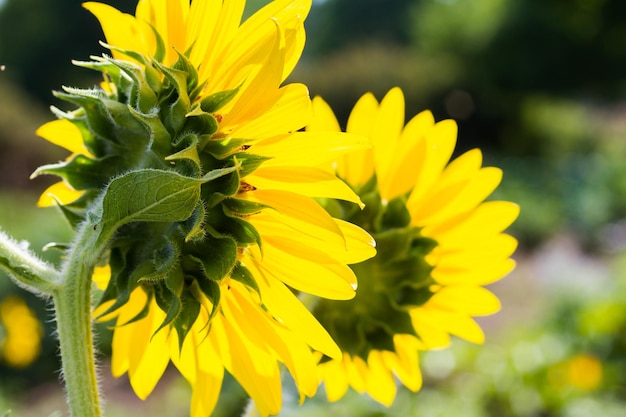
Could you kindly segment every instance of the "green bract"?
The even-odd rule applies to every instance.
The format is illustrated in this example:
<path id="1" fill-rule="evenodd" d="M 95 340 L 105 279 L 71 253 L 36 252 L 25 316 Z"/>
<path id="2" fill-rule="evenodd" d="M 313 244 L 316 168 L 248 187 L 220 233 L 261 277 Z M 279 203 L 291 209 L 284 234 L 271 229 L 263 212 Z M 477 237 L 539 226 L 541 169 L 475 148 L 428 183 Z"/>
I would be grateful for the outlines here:
<path id="1" fill-rule="evenodd" d="M 361 357 L 367 361 L 370 350 L 384 350 L 395 351 L 393 338 L 395 334 L 409 334 L 417 336 L 408 311 L 412 308 L 423 305 L 433 294 L 429 288 L 436 283 L 431 276 L 432 266 L 425 261 L 425 256 L 433 250 L 437 244 L 434 240 L 421 236 L 418 228 L 410 225 L 410 215 L 406 208 L 405 197 L 398 197 L 383 205 L 374 177 L 358 192 L 366 206 L 362 211 L 336 200 L 325 201 L 326 208 L 335 217 L 339 217 L 365 228 L 377 241 L 377 256 L 361 263 L 350 266 L 359 279 L 358 290 L 354 299 L 340 302 L 322 299 L 315 306 L 314 315 L 329 332 L 344 352 Z"/>
<path id="2" fill-rule="evenodd" d="M 220 299 L 220 281 L 227 277 L 240 281 L 253 290 L 259 291 L 252 275 L 238 260 L 238 252 L 248 245 L 262 245 L 259 233 L 245 218 L 265 208 L 260 204 L 238 199 L 237 195 L 246 184 L 240 179 L 255 170 L 266 158 L 247 153 L 247 139 L 219 137 L 219 117 L 216 113 L 233 99 L 239 89 L 224 91 L 205 97 L 198 96 L 201 89 L 196 71 L 183 53 L 171 68 L 160 63 L 162 46 L 152 60 L 132 52 L 120 51 L 142 64 L 105 57 L 75 64 L 102 72 L 105 80 L 104 88 L 88 89 L 66 88 L 56 96 L 79 107 L 71 112 L 54 111 L 58 117 L 68 120 L 80 129 L 84 144 L 91 155 L 78 154 L 66 162 L 40 167 L 34 174 L 53 174 L 61 177 L 75 189 L 85 191 L 79 200 L 59 207 L 75 229 L 87 221 L 98 234 L 96 242 L 108 246 L 106 262 L 111 266 L 112 276 L 100 302 L 114 301 L 105 313 L 112 312 L 126 303 L 134 289 L 141 286 L 167 315 L 161 326 L 174 325 L 181 343 L 199 313 L 203 296 L 211 301 L 214 315 Z M 141 319 L 149 304 L 135 319 Z"/>

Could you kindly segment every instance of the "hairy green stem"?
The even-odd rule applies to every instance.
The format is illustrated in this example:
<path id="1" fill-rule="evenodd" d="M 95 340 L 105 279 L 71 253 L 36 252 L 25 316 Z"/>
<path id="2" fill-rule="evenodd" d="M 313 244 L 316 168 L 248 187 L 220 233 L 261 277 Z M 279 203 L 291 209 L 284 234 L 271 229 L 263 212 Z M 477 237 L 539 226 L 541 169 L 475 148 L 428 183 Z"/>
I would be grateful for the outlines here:
<path id="1" fill-rule="evenodd" d="M 6 270 L 9 275 L 17 285 L 37 295 L 50 296 L 59 283 L 59 274 L 52 266 L 41 260 L 29 250 L 27 245 L 20 243 L 16 241 L 0 230 L 0 268 Z"/>
<path id="2" fill-rule="evenodd" d="M 62 271 L 62 284 L 53 294 L 63 370 L 63 374 L 71 415 L 75 417 L 98 417 L 102 416 L 96 373 L 92 327 L 91 302 L 92 274 L 101 253 L 102 249 L 95 244 L 98 237 L 92 226 L 86 223 L 78 232 L 75 241 L 70 250 Z"/>

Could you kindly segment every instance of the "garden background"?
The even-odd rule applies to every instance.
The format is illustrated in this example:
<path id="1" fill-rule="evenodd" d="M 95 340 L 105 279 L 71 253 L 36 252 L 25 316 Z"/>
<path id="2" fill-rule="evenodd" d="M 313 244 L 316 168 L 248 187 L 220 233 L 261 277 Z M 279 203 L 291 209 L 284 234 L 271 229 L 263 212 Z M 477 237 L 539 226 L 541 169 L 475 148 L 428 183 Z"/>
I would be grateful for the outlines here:
<path id="1" fill-rule="evenodd" d="M 617 0 L 316 0 L 306 23 L 308 40 L 305 54 L 289 81 L 307 83 L 312 96 L 323 95 L 343 122 L 358 97 L 370 90 L 380 99 L 394 85 L 405 90 L 407 118 L 425 109 L 432 109 L 436 119 L 454 118 L 460 126 L 457 153 L 476 147 L 484 149 L 485 164 L 504 168 L 504 181 L 493 197 L 518 202 L 523 210 L 510 232 L 520 240 L 517 269 L 502 281 L 489 287 L 503 300 L 502 312 L 479 321 L 486 327 L 487 343 L 478 347 L 455 339 L 452 349 L 421 355 L 425 386 L 417 395 L 402 391 L 390 410 L 356 394 L 329 406 L 321 395 L 298 409 L 288 389 L 284 415 L 318 416 L 321 408 L 338 416 L 436 416 L 491 417 L 622 416 L 626 411 L 626 25 L 626 2 Z M 70 65 L 72 59 L 85 60 L 106 50 L 97 44 L 103 37 L 96 19 L 75 0 L 0 0 L 0 86 L 0 225 L 17 238 L 29 240 L 38 253 L 46 242 L 68 240 L 70 231 L 55 209 L 36 209 L 37 197 L 53 180 L 40 177 L 32 181 L 28 177 L 40 165 L 67 156 L 35 135 L 36 127 L 53 118 L 48 105 L 65 106 L 50 93 L 64 85 L 88 87 L 98 82 L 96 73 Z M 58 381 L 58 354 L 51 321 L 45 304 L 13 286 L 8 278 L 0 275 L 0 303 L 13 295 L 25 300 L 42 322 L 44 336 L 40 358 L 24 369 L 0 362 L 0 412 L 12 407 L 15 417 L 47 416 L 52 408 L 65 413 L 62 389 Z M 139 412 L 173 416 L 187 416 L 187 385 L 173 376 L 162 381 L 146 403 L 136 399 L 124 377 L 113 381 L 107 365 L 108 329 L 99 328 L 101 372 L 110 417 L 132 416 Z M 107 3 L 130 13 L 134 10 L 135 0 L 112 0 Z M 242 393 L 230 384 L 222 401 L 238 401 Z M 248 0 L 250 12 L 266 2 Z M 55 252 L 44 252 L 41 256 L 55 262 Z"/>

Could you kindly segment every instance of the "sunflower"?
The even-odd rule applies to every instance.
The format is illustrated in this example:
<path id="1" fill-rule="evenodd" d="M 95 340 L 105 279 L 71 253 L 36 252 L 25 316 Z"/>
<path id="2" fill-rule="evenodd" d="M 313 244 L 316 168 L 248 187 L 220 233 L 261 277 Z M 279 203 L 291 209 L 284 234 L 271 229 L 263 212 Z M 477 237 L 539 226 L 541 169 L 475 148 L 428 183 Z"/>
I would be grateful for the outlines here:
<path id="1" fill-rule="evenodd" d="M 112 372 L 117 376 L 128 373 L 133 389 L 142 400 L 150 394 L 171 361 L 192 386 L 191 416 L 210 415 L 218 398 L 224 371 L 231 373 L 247 391 L 263 415 L 277 414 L 281 406 L 280 364 L 284 364 L 298 384 L 301 399 L 315 394 L 317 387 L 315 350 L 335 359 L 342 354 L 337 345 L 294 294 L 301 292 L 334 299 L 352 299 L 357 285 L 356 276 L 348 265 L 374 256 L 373 238 L 360 228 L 328 214 L 315 198 L 338 198 L 362 207 L 357 195 L 324 166 L 348 152 L 369 147 L 367 140 L 355 134 L 299 132 L 311 118 L 311 104 L 306 87 L 300 84 L 281 85 L 298 60 L 304 43 L 303 21 L 312 5 L 310 0 L 273 1 L 241 23 L 245 1 L 139 1 L 134 17 L 100 3 L 84 4 L 100 21 L 112 54 L 76 64 L 103 73 L 103 84 L 91 90 L 67 88 L 55 95 L 79 107 L 71 112 L 53 109 L 59 119 L 41 127 L 38 134 L 72 152 L 66 161 L 39 168 L 34 174 L 54 174 L 63 179 L 45 192 L 40 204 L 56 203 L 74 228 L 105 214 L 108 206 L 122 217 L 134 199 L 154 198 L 165 190 L 177 194 L 176 184 L 193 184 L 183 215 L 172 214 L 166 206 L 156 215 L 125 224 L 113 233 L 102 263 L 108 264 L 93 277 L 104 293 L 94 314 L 104 321 L 114 320 Z M 106 198 L 125 187 L 129 202 Z"/>
<path id="2" fill-rule="evenodd" d="M 394 374 L 409 390 L 418 391 L 422 383 L 418 362 L 418 351 L 447 347 L 453 335 L 475 343 L 484 342 L 484 333 L 472 317 L 493 314 L 501 308 L 498 298 L 482 286 L 498 280 L 513 269 L 514 261 L 510 259 L 517 245 L 515 238 L 501 232 L 517 218 L 518 205 L 502 201 L 484 201 L 500 183 L 502 174 L 498 168 L 482 167 L 481 151 L 474 149 L 449 162 L 456 143 L 457 127 L 452 119 L 436 122 L 430 112 L 421 112 L 404 125 L 404 98 L 400 89 L 394 87 L 379 104 L 372 94 L 366 94 L 356 103 L 347 123 L 347 132 L 364 135 L 371 139 L 373 148 L 355 152 L 338 159 L 335 164 L 337 174 L 354 189 L 367 207 L 362 211 L 356 210 L 341 202 L 327 199 L 326 206 L 330 212 L 364 228 L 376 238 L 378 254 L 370 260 L 351 266 L 359 280 L 357 296 L 349 301 L 319 300 L 313 313 L 335 339 L 343 353 L 342 359 L 322 358 L 319 369 L 329 400 L 335 401 L 341 398 L 350 386 L 358 392 L 365 392 L 383 404 L 390 405 L 395 398 L 396 388 Z M 311 132 L 339 131 L 340 127 L 330 107 L 320 98 L 314 98 L 314 120 L 306 129 Z"/>

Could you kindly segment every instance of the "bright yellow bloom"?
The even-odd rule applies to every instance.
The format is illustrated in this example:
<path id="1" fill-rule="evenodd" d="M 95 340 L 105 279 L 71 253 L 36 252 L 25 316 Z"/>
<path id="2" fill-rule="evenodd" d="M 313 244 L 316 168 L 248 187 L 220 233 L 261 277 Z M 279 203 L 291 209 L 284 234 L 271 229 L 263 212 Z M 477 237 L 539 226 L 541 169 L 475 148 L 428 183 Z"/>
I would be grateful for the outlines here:
<path id="1" fill-rule="evenodd" d="M 404 98 L 400 89 L 394 88 L 378 103 L 372 94 L 366 94 L 356 104 L 348 120 L 347 132 L 365 135 L 371 139 L 374 148 L 352 153 L 337 160 L 336 171 L 357 193 L 366 204 L 365 211 L 358 212 L 329 201 L 328 210 L 367 229 L 376 238 L 378 253 L 372 260 L 352 266 L 359 280 L 359 290 L 355 299 L 345 302 L 320 300 L 314 313 L 344 351 L 343 358 L 321 361 L 320 370 L 330 401 L 342 398 L 349 386 L 387 405 L 394 401 L 396 389 L 393 374 L 411 390 L 417 391 L 422 384 L 418 364 L 418 350 L 448 347 L 451 334 L 478 344 L 484 342 L 484 334 L 472 317 L 493 314 L 500 309 L 499 299 L 483 286 L 501 278 L 513 269 L 514 261 L 509 258 L 516 248 L 517 240 L 501 232 L 517 218 L 519 208 L 516 204 L 500 201 L 484 202 L 501 181 L 502 172 L 496 168 L 482 167 L 481 151 L 473 149 L 449 163 L 456 143 L 457 127 L 453 120 L 436 122 L 430 112 L 421 112 L 404 126 Z M 315 118 L 308 131 L 339 131 L 339 125 L 331 109 L 321 98 L 313 99 Z"/>
<path id="2" fill-rule="evenodd" d="M 63 176 L 65 180 L 46 192 L 55 196 L 70 221 L 76 224 L 112 178 L 134 170 L 159 170 L 200 178 L 220 170 L 229 172 L 201 187 L 201 201 L 185 222 L 132 224 L 115 235 L 109 256 L 110 269 L 97 270 L 94 279 L 106 292 L 96 314 L 103 320 L 116 320 L 113 338 L 112 369 L 115 376 L 128 373 L 133 389 L 142 400 L 152 392 L 170 360 L 192 386 L 191 416 L 207 416 L 212 412 L 219 394 L 225 369 L 248 391 L 262 415 L 279 413 L 281 402 L 280 364 L 285 364 L 298 385 L 302 399 L 317 392 L 316 350 L 336 359 L 342 355 L 337 345 L 294 294 L 293 289 L 329 299 L 351 299 L 358 281 L 348 265 L 374 256 L 373 238 L 360 228 L 330 216 L 313 198 L 336 198 L 361 205 L 357 195 L 324 166 L 348 152 L 369 147 L 368 141 L 358 135 L 300 132 L 312 115 L 307 88 L 300 84 L 281 85 L 298 61 L 304 42 L 303 21 L 311 6 L 311 0 L 275 0 L 241 24 L 245 0 L 186 1 L 140 0 L 134 17 L 94 2 L 84 5 L 99 19 L 114 57 L 80 64 L 106 74 L 102 89 L 83 91 L 67 90 L 59 95 L 81 107 L 73 113 L 58 113 L 61 119 L 43 126 L 39 135 L 73 152 L 66 162 L 36 171 Z M 73 189 L 81 193 L 78 200 L 71 201 Z"/>
<path id="3" fill-rule="evenodd" d="M 43 329 L 41 324 L 34 313 L 21 298 L 10 296 L 0 302 L 0 360 L 11 367 L 20 368 L 26 367 L 32 363 L 39 355 L 41 351 L 41 341 L 43 334 Z"/>
<path id="4" fill-rule="evenodd" d="M 574 387 L 580 390 L 590 392 L 594 391 L 601 386 L 603 379 L 603 367 L 598 357 L 591 354 L 582 353 L 575 355 L 563 362 L 557 364 L 551 367 L 548 372 L 548 379 L 555 388 L 560 389 L 568 387 Z"/>

